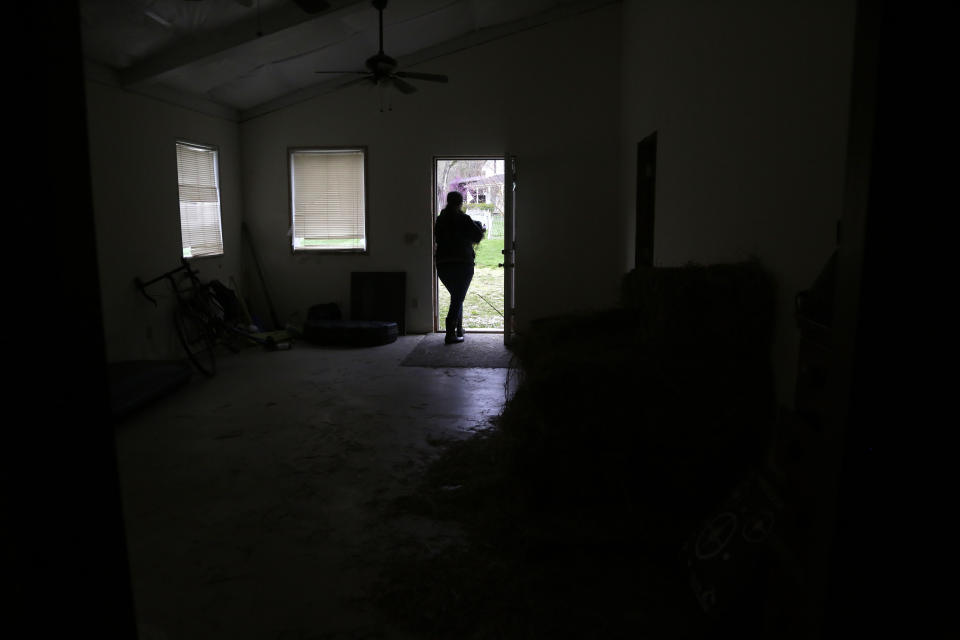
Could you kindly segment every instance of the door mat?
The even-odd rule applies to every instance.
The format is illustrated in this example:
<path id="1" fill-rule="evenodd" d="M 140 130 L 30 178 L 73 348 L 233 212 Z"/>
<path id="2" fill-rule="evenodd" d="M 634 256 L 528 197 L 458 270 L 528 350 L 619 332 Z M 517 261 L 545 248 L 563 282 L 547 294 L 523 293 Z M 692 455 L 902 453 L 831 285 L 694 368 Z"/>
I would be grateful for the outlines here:
<path id="1" fill-rule="evenodd" d="M 445 345 L 443 333 L 433 333 L 424 335 L 413 350 L 400 364 L 406 366 L 445 368 L 509 368 L 513 355 L 504 344 L 504 337 L 502 333 L 471 333 L 467 332 L 463 343 Z"/>

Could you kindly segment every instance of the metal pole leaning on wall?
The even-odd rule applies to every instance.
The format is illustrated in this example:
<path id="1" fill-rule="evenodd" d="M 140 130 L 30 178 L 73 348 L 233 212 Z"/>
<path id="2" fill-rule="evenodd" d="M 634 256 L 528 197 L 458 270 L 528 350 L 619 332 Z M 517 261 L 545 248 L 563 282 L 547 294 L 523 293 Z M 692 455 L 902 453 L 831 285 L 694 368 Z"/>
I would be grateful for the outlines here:
<path id="1" fill-rule="evenodd" d="M 280 329 L 281 325 L 269 294 L 269 292 L 253 242 L 253 240 L 246 223 L 242 223 L 242 236 L 249 248 L 261 285 L 271 318 L 273 325 L 273 329 Z"/>

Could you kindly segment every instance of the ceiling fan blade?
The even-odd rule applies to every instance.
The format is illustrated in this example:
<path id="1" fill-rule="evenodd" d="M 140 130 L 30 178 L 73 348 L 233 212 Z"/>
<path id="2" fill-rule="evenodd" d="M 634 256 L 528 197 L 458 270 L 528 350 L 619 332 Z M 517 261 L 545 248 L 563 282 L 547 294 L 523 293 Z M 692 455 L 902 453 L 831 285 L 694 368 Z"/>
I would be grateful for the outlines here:
<path id="1" fill-rule="evenodd" d="M 390 76 L 390 80 L 401 92 L 405 94 L 409 94 L 417 91 L 417 88 L 405 81 L 399 78 L 394 76 Z"/>
<path id="2" fill-rule="evenodd" d="M 323 70 L 319 70 L 314 73 L 321 74 L 363 74 L 365 75 L 371 73 L 368 71 L 361 71 L 357 70 L 345 71 L 330 70 L 332 71 Z"/>
<path id="3" fill-rule="evenodd" d="M 345 88 L 366 82 L 375 82 L 370 74 L 366 76 L 349 80 L 340 84 L 336 86 L 336 89 L 341 89 Z"/>
<path id="4" fill-rule="evenodd" d="M 423 80 L 427 81 L 440 82 L 444 83 L 448 82 L 448 76 L 439 74 L 424 73 L 416 72 L 398 72 L 394 74 L 400 77 Z"/>

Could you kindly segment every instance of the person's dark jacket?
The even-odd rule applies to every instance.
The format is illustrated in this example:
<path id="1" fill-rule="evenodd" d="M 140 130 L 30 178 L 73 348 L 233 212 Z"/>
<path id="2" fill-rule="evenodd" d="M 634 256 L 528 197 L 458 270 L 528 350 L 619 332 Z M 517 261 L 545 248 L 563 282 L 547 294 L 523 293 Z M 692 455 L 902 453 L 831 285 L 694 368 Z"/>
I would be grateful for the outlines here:
<path id="1" fill-rule="evenodd" d="M 483 226 L 461 210 L 443 209 L 435 222 L 436 263 L 462 262 L 473 264 L 475 260 L 475 252 L 472 246 L 482 240 L 484 233 Z"/>

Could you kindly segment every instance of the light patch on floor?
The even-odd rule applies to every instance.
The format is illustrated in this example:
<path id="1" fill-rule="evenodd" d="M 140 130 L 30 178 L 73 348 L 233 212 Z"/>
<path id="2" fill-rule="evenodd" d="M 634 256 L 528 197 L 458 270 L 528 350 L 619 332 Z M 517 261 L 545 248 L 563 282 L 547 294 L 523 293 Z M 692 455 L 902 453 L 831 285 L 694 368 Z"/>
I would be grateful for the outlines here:
<path id="1" fill-rule="evenodd" d="M 435 549 L 457 541 L 458 532 L 450 525 L 416 518 L 391 516 L 391 500 L 412 490 L 420 471 L 437 453 L 437 440 L 466 437 L 498 415 L 509 392 L 508 369 L 400 367 L 422 336 L 401 336 L 394 344 L 362 349 L 321 348 L 298 343 L 290 351 L 270 352 L 254 349 L 220 358 L 218 375 L 210 380 L 197 376 L 188 386 L 133 417 L 117 428 L 117 448 L 134 594 L 142 636 L 149 639 L 228 639 L 403 638 L 380 625 L 365 595 L 378 574 L 379 561 L 399 545 L 415 543 Z"/>

